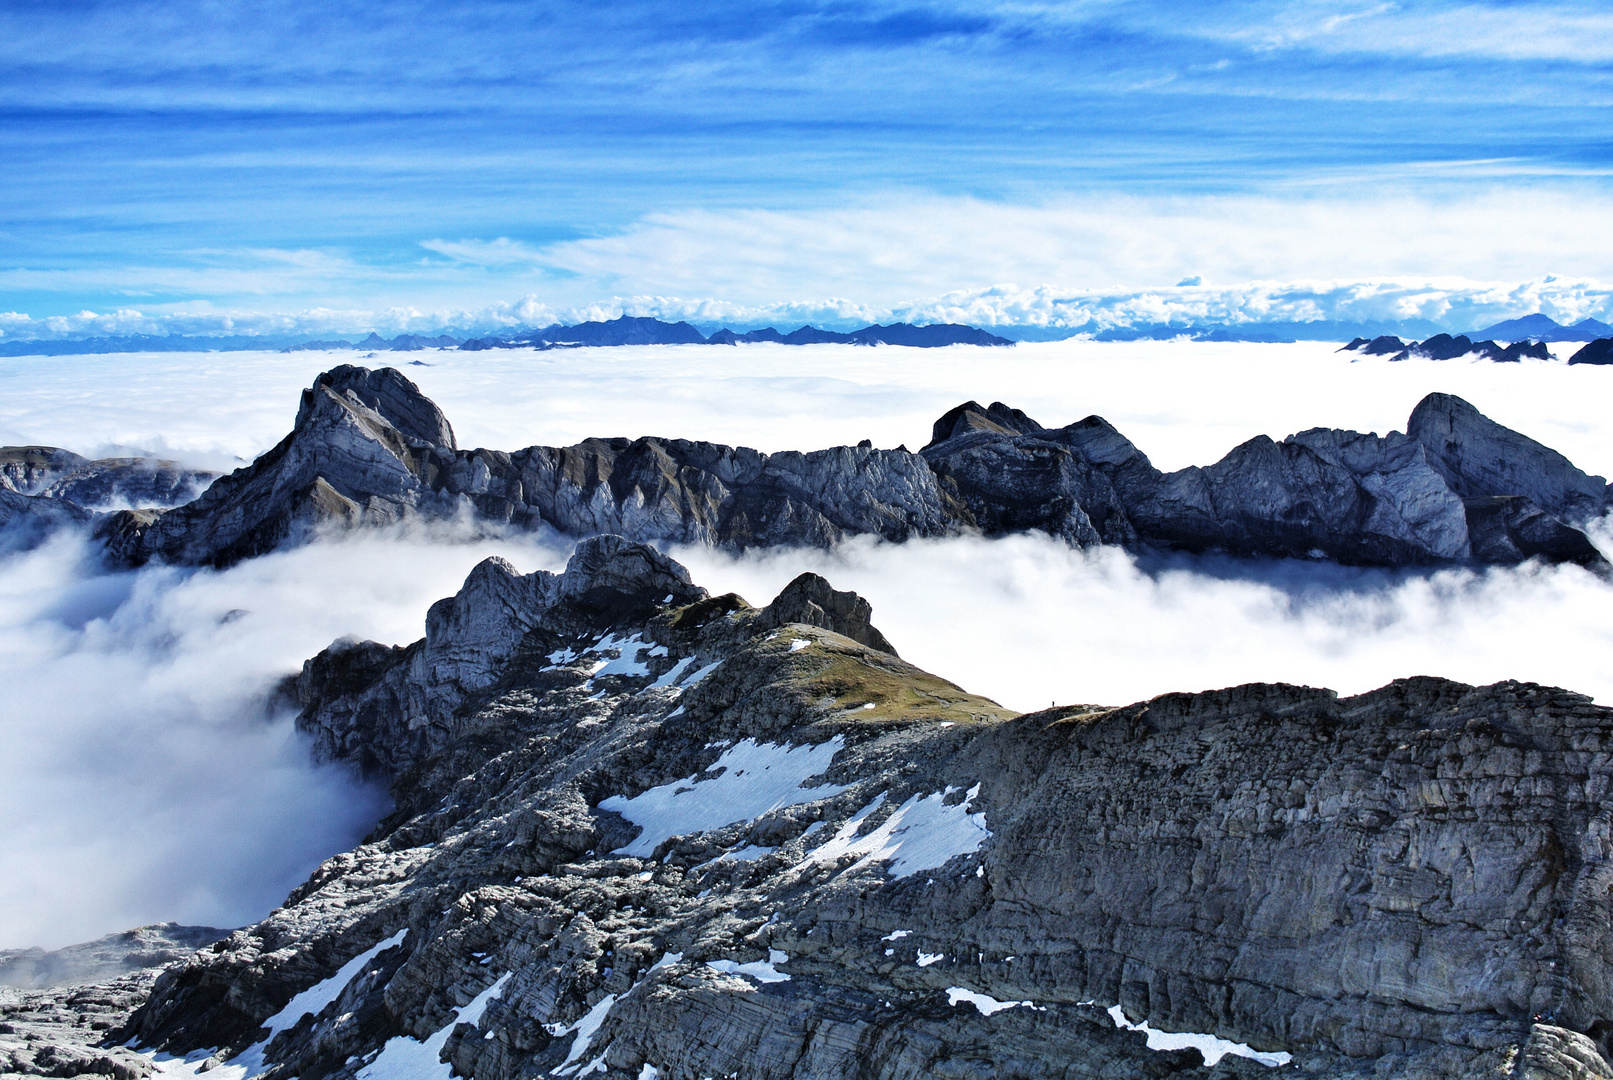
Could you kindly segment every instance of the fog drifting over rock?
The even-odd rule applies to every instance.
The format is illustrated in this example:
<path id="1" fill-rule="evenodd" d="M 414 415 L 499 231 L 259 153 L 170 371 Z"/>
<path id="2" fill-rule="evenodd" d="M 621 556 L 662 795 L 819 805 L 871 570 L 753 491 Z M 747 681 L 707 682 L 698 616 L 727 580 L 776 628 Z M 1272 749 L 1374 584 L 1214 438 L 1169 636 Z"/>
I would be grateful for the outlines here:
<path id="1" fill-rule="evenodd" d="M 420 637 L 428 604 L 454 591 L 477 560 L 501 553 L 523 571 L 562 566 L 570 543 L 549 535 L 473 541 L 443 532 L 354 536 L 262 558 L 223 572 L 162 569 L 108 575 L 81 536 L 0 560 L 0 664 L 13 673 L 0 712 L 0 947 L 65 944 L 157 919 L 236 926 L 268 910 L 322 857 L 353 844 L 384 809 L 385 797 L 340 771 L 312 766 L 286 715 L 266 715 L 263 698 L 275 681 L 341 634 L 401 643 Z M 594 436 L 655 434 L 802 450 L 870 438 L 878 445 L 923 445 L 934 417 L 964 399 L 1002 400 L 1051 425 L 1102 414 L 1166 469 L 1211 462 L 1243 439 L 1326 425 L 1388 432 L 1432 389 L 1460 394 L 1493 418 L 1562 451 L 1588 472 L 1613 472 L 1603 425 L 1613 403 L 1613 370 L 1546 364 L 1350 361 L 1325 345 L 1105 344 L 1073 342 L 999 349 L 637 347 L 544 353 L 238 354 L 10 359 L 0 371 L 0 443 L 47 443 L 89 454 L 140 447 L 213 467 L 266 450 L 290 428 L 299 389 L 336 362 L 399 366 L 445 409 L 463 445 L 509 449 Z M 1279 680 L 1360 692 L 1405 674 L 1441 675 L 1481 684 L 1509 677 L 1554 683 L 1613 701 L 1613 586 L 1575 567 L 1395 572 L 1180 556 L 1138 559 L 1116 550 L 1077 551 L 1035 536 L 887 544 L 858 540 L 836 552 L 776 551 L 743 557 L 678 549 L 697 583 L 762 603 L 808 568 L 872 601 L 875 621 L 908 660 L 1017 709 L 1075 702 L 1122 704 L 1163 692 Z"/>

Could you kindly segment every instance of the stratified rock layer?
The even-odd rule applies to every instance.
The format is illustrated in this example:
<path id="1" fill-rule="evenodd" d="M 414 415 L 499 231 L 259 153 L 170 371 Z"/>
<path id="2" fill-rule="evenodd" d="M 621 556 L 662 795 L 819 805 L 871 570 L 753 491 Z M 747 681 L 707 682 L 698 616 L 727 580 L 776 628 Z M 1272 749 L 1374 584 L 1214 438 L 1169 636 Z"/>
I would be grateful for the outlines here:
<path id="1" fill-rule="evenodd" d="M 1197 1050 L 1155 1052 L 1103 1013 L 1111 1005 L 1157 1029 L 1209 1033 L 1294 1059 L 1276 1075 L 1313 1077 L 1610 1077 L 1606 1041 L 1613 1028 L 1613 712 L 1570 692 L 1511 682 L 1483 688 L 1412 678 L 1351 699 L 1303 686 L 1253 685 L 1110 708 L 1071 706 L 1017 717 L 886 652 L 862 600 L 804 576 L 761 611 L 734 596 L 707 597 L 657 552 L 608 536 L 583 543 L 564 574 L 521 575 L 497 561 L 476 568 L 459 595 L 434 607 L 425 640 L 404 648 L 344 643 L 311 660 L 295 683 L 304 726 L 327 756 L 360 761 L 390 778 L 397 809 L 361 847 L 328 861 L 269 918 L 167 972 L 123 1036 L 176 1051 L 257 1044 L 276 1078 L 385 1077 L 399 1053 L 419 1052 L 480 1080 L 591 1073 L 672 1078 L 1266 1076 L 1266 1066 L 1236 1055 L 1206 1067 Z M 344 969 L 308 1016 L 282 1014 L 288 1000 Z"/>
<path id="2" fill-rule="evenodd" d="M 1435 394 L 1419 405 L 1405 435 L 1313 429 L 1276 442 L 1262 435 L 1239 446 L 1216 464 L 1165 473 L 1099 416 L 1052 430 L 1003 403 L 959 405 L 936 422 L 933 440 L 919 453 L 861 446 L 773 453 L 678 439 L 590 439 L 570 447 L 535 446 L 514 452 L 457 449 L 446 417 L 400 373 L 344 366 L 322 375 L 305 395 L 294 430 L 276 447 L 178 510 L 117 514 L 98 525 L 116 559 L 223 565 L 305 539 L 317 531 L 422 519 L 477 521 L 492 527 L 552 528 L 568 535 L 620 534 L 638 540 L 728 547 L 831 546 L 849 536 L 872 535 L 893 541 L 976 532 L 992 536 L 1036 529 L 1081 546 L 1100 544 L 1318 559 L 1383 566 L 1518 562 L 1529 558 L 1606 565 L 1582 527 L 1609 509 L 1608 486 L 1542 445 L 1488 420 L 1461 399 Z"/>

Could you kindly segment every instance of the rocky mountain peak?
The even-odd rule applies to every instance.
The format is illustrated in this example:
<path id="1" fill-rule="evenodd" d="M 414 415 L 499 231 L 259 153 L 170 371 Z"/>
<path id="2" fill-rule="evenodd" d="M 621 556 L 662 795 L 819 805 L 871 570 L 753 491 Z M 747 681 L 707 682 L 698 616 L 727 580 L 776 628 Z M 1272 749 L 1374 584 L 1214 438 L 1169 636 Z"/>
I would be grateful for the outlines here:
<path id="1" fill-rule="evenodd" d="M 922 449 L 927 449 L 962 435 L 981 431 L 1002 434 L 1025 434 L 1042 430 L 1042 426 L 1021 411 L 1010 407 L 1001 402 L 995 402 L 988 408 L 972 400 L 950 409 L 933 424 L 932 440 Z"/>
<path id="2" fill-rule="evenodd" d="M 296 426 L 303 426 L 322 387 L 339 397 L 347 397 L 376 413 L 406 438 L 416 442 L 455 451 L 458 447 L 450 423 L 435 403 L 425 396 L 414 383 L 394 368 L 369 369 L 353 365 L 340 365 L 317 376 L 313 387 L 304 391 Z"/>
<path id="3" fill-rule="evenodd" d="M 754 627 L 759 630 L 772 629 L 794 623 L 815 626 L 840 634 L 870 648 L 896 656 L 896 650 L 878 629 L 871 625 L 872 609 L 868 601 L 855 592 L 834 590 L 827 580 L 809 571 L 800 575 L 787 585 L 775 600 L 759 613 Z"/>
<path id="4" fill-rule="evenodd" d="M 1427 448 L 1433 465 L 1462 499 L 1521 497 L 1575 526 L 1599 516 L 1607 509 L 1607 482 L 1603 477 L 1587 475 L 1559 453 L 1484 416 L 1477 408 L 1454 394 L 1430 393 L 1415 407 L 1407 423 L 1407 434 Z"/>
<path id="5" fill-rule="evenodd" d="M 580 541 L 559 580 L 559 594 L 579 607 L 595 611 L 601 619 L 609 621 L 644 614 L 656 606 L 688 604 L 706 598 L 706 590 L 692 584 L 686 568 L 650 546 L 618 535 L 607 534 Z"/>
<path id="6" fill-rule="evenodd" d="M 305 393 L 295 429 L 281 443 L 182 507 L 103 515 L 96 526 L 115 562 L 136 565 L 155 557 L 174 563 L 224 565 L 334 529 L 383 526 L 410 519 L 472 521 L 500 530 L 550 528 L 575 538 L 614 533 L 641 542 L 707 545 L 737 550 L 765 547 L 831 547 L 850 536 L 876 536 L 892 542 L 973 532 L 989 536 L 1037 530 L 1082 547 L 1099 544 L 1388 566 L 1521 562 L 1529 557 L 1601 567 L 1605 560 L 1583 529 L 1613 507 L 1608 488 L 1539 443 L 1435 394 L 1420 406 L 1406 436 L 1372 437 L 1341 429 L 1311 430 L 1286 440 L 1251 438 L 1214 463 L 1165 472 L 1102 417 L 1051 429 L 1002 402 L 964 402 L 935 421 L 932 441 L 918 453 L 861 446 L 770 453 L 684 439 L 591 439 L 566 447 L 535 445 L 511 452 L 455 449 L 446 417 L 397 371 L 343 366 L 326 373 Z M 96 517 L 50 489 L 36 496 L 0 490 L 0 524 L 33 521 L 11 535 L 40 536 L 66 522 Z"/>

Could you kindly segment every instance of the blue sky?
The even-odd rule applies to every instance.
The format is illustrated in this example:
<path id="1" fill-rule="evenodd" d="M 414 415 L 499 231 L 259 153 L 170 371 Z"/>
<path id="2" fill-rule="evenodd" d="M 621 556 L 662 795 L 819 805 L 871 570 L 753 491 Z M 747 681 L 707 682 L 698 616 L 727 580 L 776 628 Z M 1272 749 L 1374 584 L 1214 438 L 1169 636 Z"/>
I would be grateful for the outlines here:
<path id="1" fill-rule="evenodd" d="M 6 336 L 121 330 L 315 330 L 523 321 L 629 310 L 735 323 L 969 314 L 982 323 L 1059 317 L 1054 299 L 1136 320 L 1153 310 L 1232 318 L 1373 312 L 1459 321 L 1543 306 L 1562 316 L 1610 313 L 1613 119 L 1613 13 L 1592 4 L 783 3 L 696 8 L 686 3 L 334 3 L 7 3 L 0 12 L 0 309 Z"/>

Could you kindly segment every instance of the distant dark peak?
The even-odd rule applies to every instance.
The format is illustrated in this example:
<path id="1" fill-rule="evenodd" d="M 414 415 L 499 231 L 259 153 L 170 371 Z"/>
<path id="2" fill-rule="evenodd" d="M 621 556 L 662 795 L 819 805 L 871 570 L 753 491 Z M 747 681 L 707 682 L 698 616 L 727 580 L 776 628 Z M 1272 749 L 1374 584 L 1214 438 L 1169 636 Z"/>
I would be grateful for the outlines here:
<path id="1" fill-rule="evenodd" d="M 355 347 L 352 343 L 344 339 L 324 340 L 323 339 L 304 342 L 283 348 L 280 352 L 287 353 L 306 351 L 327 351 L 341 349 L 351 349 Z"/>
<path id="2" fill-rule="evenodd" d="M 897 323 L 887 326 L 874 325 L 848 335 L 852 341 L 859 344 L 882 344 L 915 347 L 940 347 L 956 344 L 966 344 L 984 346 L 1011 346 L 1014 342 L 974 327 L 957 324 L 936 324 L 920 326 L 904 323 Z"/>
<path id="3" fill-rule="evenodd" d="M 1595 364 L 1600 365 L 1613 364 L 1613 337 L 1604 337 L 1590 342 L 1574 353 L 1567 362 L 1571 365 L 1580 364 Z"/>
<path id="4" fill-rule="evenodd" d="M 783 342 L 785 337 L 772 327 L 748 331 L 742 334 L 725 327 L 712 334 L 707 340 L 707 344 L 736 345 L 742 342 Z"/>
<path id="5" fill-rule="evenodd" d="M 1408 355 L 1437 360 L 1446 360 L 1466 355 L 1473 350 L 1473 342 L 1464 335 L 1453 336 L 1448 334 L 1439 334 L 1413 346 L 1396 359 L 1404 359 Z"/>
<path id="6" fill-rule="evenodd" d="M 988 408 L 980 406 L 978 402 L 969 401 L 950 410 L 936 421 L 932 430 L 932 438 L 924 450 L 964 434 L 983 431 L 1009 435 L 1028 434 L 1043 430 L 1042 426 L 1021 411 L 996 401 Z"/>
<path id="7" fill-rule="evenodd" d="M 1340 351 L 1359 351 L 1364 355 L 1391 355 L 1403 352 L 1408 345 L 1397 336 L 1383 335 L 1372 339 L 1356 338 Z"/>
<path id="8" fill-rule="evenodd" d="M 1366 354 L 1380 355 L 1392 352 L 1391 360 L 1399 361 L 1413 358 L 1443 360 L 1472 355 L 1498 362 L 1517 362 L 1526 357 L 1547 360 L 1551 359 L 1550 351 L 1542 341 L 1523 339 L 1504 346 L 1493 340 L 1486 339 L 1474 340 L 1465 335 L 1438 334 L 1419 343 L 1415 342 L 1402 346 L 1397 338 L 1379 338 L 1361 351 Z M 1385 343 L 1382 348 L 1377 347 L 1379 342 Z"/>
<path id="9" fill-rule="evenodd" d="M 1513 342 L 1528 339 L 1540 342 L 1585 341 L 1613 335 L 1613 326 L 1588 317 L 1566 327 L 1541 312 L 1522 317 L 1503 321 L 1469 333 L 1475 339 L 1490 338 Z"/>
<path id="10" fill-rule="evenodd" d="M 778 340 L 784 344 L 795 345 L 833 343 L 850 343 L 851 335 L 830 331 L 820 330 L 810 325 L 804 325 L 796 330 L 780 336 Z"/>
<path id="11" fill-rule="evenodd" d="M 586 322 L 572 326 L 553 325 L 529 337 L 529 342 L 573 343 L 588 346 L 610 346 L 656 344 L 700 344 L 706 340 L 699 330 L 687 322 L 667 323 L 651 317 L 634 317 L 624 315 L 614 320 Z"/>
<path id="12" fill-rule="evenodd" d="M 958 344 L 1005 346 L 1014 342 L 971 326 L 955 324 L 916 326 L 910 324 L 872 325 L 850 333 L 819 329 L 809 324 L 784 335 L 771 326 L 740 333 L 724 326 L 708 338 L 688 322 L 669 323 L 650 317 L 623 316 L 613 320 L 569 325 L 554 324 L 540 330 L 470 339 L 458 344 L 461 350 L 474 351 L 502 348 L 604 347 L 651 344 L 699 344 L 736 345 L 744 343 L 770 342 L 791 345 L 827 344 L 898 345 L 913 347 L 936 347 Z M 359 348 L 400 348 L 431 347 L 435 339 L 416 339 L 407 335 L 390 344 L 372 335 L 372 339 L 360 343 Z"/>
<path id="13" fill-rule="evenodd" d="M 1588 317 L 1575 323 L 1566 329 L 1577 334 L 1582 333 L 1593 334 L 1597 337 L 1613 336 L 1613 325 Z M 1581 338 L 1575 337 L 1564 340 L 1584 340 Z"/>
<path id="14" fill-rule="evenodd" d="M 454 348 L 461 344 L 460 340 L 449 335 L 427 336 L 412 334 L 403 334 L 394 339 L 388 347 L 393 351 L 417 351 L 430 348 Z"/>
<path id="15" fill-rule="evenodd" d="M 1551 353 L 1544 342 L 1523 340 L 1502 348 L 1491 343 L 1490 358 L 1498 362 L 1518 362 L 1524 357 L 1545 360 L 1551 360 Z"/>

